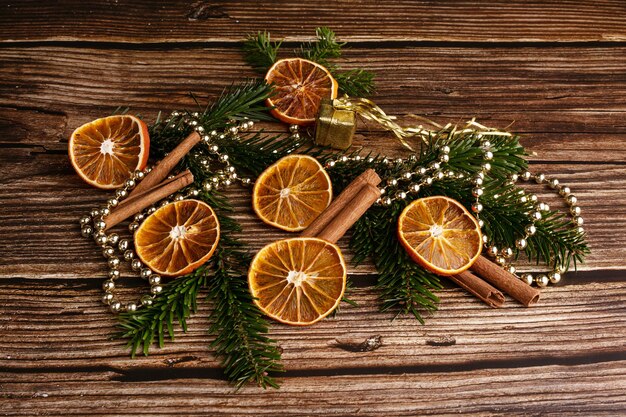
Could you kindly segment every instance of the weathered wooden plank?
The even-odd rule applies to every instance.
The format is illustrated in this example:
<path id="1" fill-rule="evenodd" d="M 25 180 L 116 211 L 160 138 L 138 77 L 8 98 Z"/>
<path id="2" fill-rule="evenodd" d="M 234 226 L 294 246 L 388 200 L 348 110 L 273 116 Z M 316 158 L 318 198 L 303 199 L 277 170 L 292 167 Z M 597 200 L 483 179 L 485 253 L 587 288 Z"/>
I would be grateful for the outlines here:
<path id="1" fill-rule="evenodd" d="M 619 279 L 599 283 L 570 281 L 570 285 L 562 285 L 544 290 L 539 304 L 529 310 L 509 299 L 504 309 L 492 310 L 459 289 L 452 288 L 440 291 L 440 310 L 428 316 L 425 326 L 408 316 L 401 316 L 392 321 L 393 313 L 379 313 L 376 293 L 369 286 L 352 289 L 349 296 L 358 303 L 358 307 L 343 305 L 338 315 L 309 327 L 301 328 L 272 323 L 271 335 L 279 341 L 288 375 L 382 374 L 386 373 L 459 372 L 475 369 L 505 369 L 553 365 L 567 366 L 625 359 L 626 329 L 623 324 L 626 307 L 626 283 L 622 272 L 615 274 Z M 148 369 L 156 379 L 174 379 L 192 372 L 203 378 L 221 378 L 216 362 L 208 348 L 211 338 L 206 332 L 209 307 L 206 302 L 199 303 L 200 311 L 189 321 L 189 333 L 183 334 L 177 329 L 177 339 L 161 350 L 154 348 L 150 357 L 131 359 L 123 341 L 113 338 L 115 319 L 100 302 L 101 290 L 98 284 L 82 279 L 56 283 L 25 280 L 0 286 L 0 326 L 3 336 L 0 341 L 0 369 L 11 372 L 46 369 L 52 372 L 79 371 L 90 369 L 95 372 L 110 371 L 123 375 L 126 380 L 151 380 L 152 376 L 142 374 Z M 146 289 L 141 285 L 119 289 L 120 299 L 133 299 Z M 355 351 L 366 339 L 374 339 L 378 348 L 365 352 Z"/>
<path id="2" fill-rule="evenodd" d="M 357 415 L 371 416 L 392 415 L 475 415 L 610 416 L 621 415 L 626 405 L 626 361 L 590 365 L 533 367 L 512 369 L 485 369 L 448 373 L 427 372 L 416 374 L 390 375 L 349 375 L 300 378 L 286 378 L 280 390 L 262 391 L 251 386 L 238 392 L 225 392 L 222 384 L 196 376 L 172 380 L 145 382 L 122 382 L 114 371 L 98 373 L 80 372 L 11 374 L 12 379 L 2 384 L 3 390 L 0 406 L 5 416 L 33 416 L 38 412 L 47 415 L 75 415 L 90 416 L 127 415 L 215 415 L 233 416 Z"/>
<path id="3" fill-rule="evenodd" d="M 294 40 L 309 39 L 316 26 L 327 25 L 335 29 L 342 39 L 355 41 L 386 40 L 411 41 L 483 41 L 487 42 L 552 41 L 562 42 L 583 41 L 623 41 L 626 37 L 626 7 L 618 0 L 549 2 L 497 1 L 487 3 L 466 0 L 437 3 L 422 1 L 356 1 L 310 4 L 305 8 L 297 1 L 254 2 L 248 1 L 226 1 L 170 2 L 158 4 L 148 1 L 92 2 L 88 4 L 75 0 L 45 5 L 35 1 L 23 1 L 4 6 L 0 21 L 0 38 L 6 42 L 25 41 L 66 41 L 82 40 L 112 42 L 233 42 L 244 38 L 246 34 L 269 29 L 274 35 Z"/>
<path id="4" fill-rule="evenodd" d="M 23 117 L 17 117 L 21 111 L 5 109 L 0 114 L 5 138 L 16 138 L 7 144 L 2 157 L 7 163 L 0 169 L 5 187 L 0 191 L 7 214 L 0 220 L 10 233 L 4 233 L 6 262 L 0 268 L 4 276 L 30 274 L 41 276 L 68 276 L 66 272 L 55 266 L 57 260 L 64 259 L 78 269 L 70 268 L 72 274 L 80 272 L 89 275 L 97 275 L 100 271 L 101 260 L 92 246 L 78 237 L 75 219 L 104 199 L 106 194 L 97 190 L 91 190 L 74 175 L 65 154 L 66 117 L 33 111 L 24 112 Z M 624 248 L 621 238 L 612 232 L 614 221 L 620 221 L 624 208 L 620 193 L 624 183 L 622 165 L 606 165 L 600 168 L 594 165 L 550 165 L 540 164 L 533 167 L 568 182 L 582 198 L 581 203 L 590 226 L 589 230 L 593 252 L 590 258 L 590 268 L 621 268 Z M 619 142 L 610 140 L 608 149 L 601 149 L 596 142 L 589 143 L 585 135 L 578 135 L 568 152 L 561 156 L 558 143 L 553 138 L 553 152 L 541 152 L 542 159 L 549 161 L 554 158 L 559 161 L 574 153 L 579 161 L 605 160 L 625 152 Z M 254 250 L 284 234 L 267 228 L 252 216 L 247 191 L 240 190 L 233 197 L 241 220 L 245 228 L 255 232 L 246 236 L 261 236 L 251 242 Z M 372 141 L 359 138 L 359 142 L 368 148 L 389 150 L 389 140 Z M 38 248 L 39 256 L 33 257 L 26 248 Z M 532 141 L 530 149 L 542 149 L 543 144 Z M 38 226 L 34 229 L 23 222 L 24 218 Z M 14 240 L 11 233 L 15 233 L 26 240 Z"/>
<path id="5" fill-rule="evenodd" d="M 624 128 L 623 114 L 626 95 L 626 47 L 535 48 L 444 47 L 440 48 L 408 47 L 400 49 L 351 49 L 345 55 L 344 65 L 348 68 L 360 66 L 378 72 L 378 95 L 376 101 L 391 113 L 430 115 L 442 114 L 457 115 L 463 120 L 471 116 L 503 115 L 548 112 L 551 118 L 567 123 L 560 114 L 578 113 L 589 123 L 588 113 L 609 112 L 616 113 L 616 123 L 611 132 Z M 126 105 L 145 115 L 181 105 L 192 106 L 193 100 L 187 95 L 191 90 L 201 98 L 218 94 L 224 87 L 254 74 L 244 62 L 237 48 L 204 48 L 200 47 L 159 50 L 114 49 L 81 49 L 56 46 L 40 46 L 29 48 L 1 48 L 0 55 L 3 65 L 0 71 L 0 106 L 37 109 L 81 117 L 74 122 L 91 118 L 88 113 L 110 111 L 119 105 Z M 530 122 L 527 117 L 516 117 L 507 121 Z"/>

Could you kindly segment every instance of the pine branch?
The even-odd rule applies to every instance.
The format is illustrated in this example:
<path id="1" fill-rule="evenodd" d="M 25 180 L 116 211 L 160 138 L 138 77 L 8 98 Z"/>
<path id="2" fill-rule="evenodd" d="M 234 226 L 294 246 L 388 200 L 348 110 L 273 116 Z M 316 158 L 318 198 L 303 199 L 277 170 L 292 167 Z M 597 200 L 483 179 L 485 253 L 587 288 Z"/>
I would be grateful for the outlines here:
<path id="1" fill-rule="evenodd" d="M 233 125 L 233 121 L 242 120 L 246 118 L 254 120 L 273 120 L 269 114 L 264 102 L 271 95 L 271 88 L 262 80 L 249 80 L 238 84 L 234 84 L 224 90 L 218 99 L 199 113 L 199 122 L 207 132 L 211 130 L 220 130 Z M 159 117 L 149 130 L 152 141 L 151 146 L 151 157 L 161 158 L 181 142 L 193 130 L 183 121 L 191 115 L 192 111 L 183 111 L 179 116 L 163 119 Z"/>
<path id="2" fill-rule="evenodd" d="M 337 72 L 333 74 L 339 85 L 339 89 L 344 93 L 352 97 L 368 97 L 375 93 L 375 82 L 374 84 L 375 73 L 361 69 L 355 69 L 342 72 Z"/>
<path id="3" fill-rule="evenodd" d="M 571 263 L 573 263 L 575 269 L 578 263 L 583 263 L 585 256 L 589 254 L 590 250 L 586 242 L 584 235 L 571 228 L 571 221 L 565 218 L 562 213 L 552 211 L 543 215 L 542 219 L 535 224 L 537 230 L 536 235 L 529 239 L 526 254 L 531 261 L 535 258 L 537 265 L 541 262 L 546 262 L 553 266 L 563 266 L 566 272 L 571 268 Z"/>
<path id="4" fill-rule="evenodd" d="M 310 145 L 309 140 L 304 140 L 297 142 L 287 135 L 265 135 L 263 131 L 244 136 L 240 142 L 236 142 L 229 138 L 219 142 L 220 147 L 231 157 L 233 165 L 236 167 L 238 172 L 245 173 L 255 178 L 264 170 L 279 159 L 293 152 L 297 149 L 304 145 Z"/>
<path id="5" fill-rule="evenodd" d="M 240 230 L 238 223 L 229 217 L 221 216 L 220 221 L 222 237 L 219 247 L 210 262 L 210 267 L 214 274 L 209 285 L 209 298 L 214 306 L 209 318 L 211 322 L 209 333 L 216 336 L 211 346 L 216 349 L 216 354 L 221 357 L 225 375 L 239 388 L 249 382 L 254 382 L 260 386 L 278 388 L 278 384 L 270 374 L 284 370 L 280 364 L 280 351 L 275 341 L 267 337 L 269 326 L 258 308 L 253 303 L 253 298 L 249 291 L 246 279 L 250 256 L 243 248 L 242 243 L 231 237 L 231 233 Z"/>
<path id="6" fill-rule="evenodd" d="M 374 206 L 354 226 L 351 247 L 355 254 L 355 262 L 359 263 L 369 257 L 373 259 L 379 274 L 377 288 L 381 291 L 382 310 L 394 309 L 401 313 L 410 313 L 422 322 L 421 312 L 435 310 L 437 299 L 433 292 L 440 287 L 439 278 L 421 268 L 410 259 L 395 237 L 397 218 L 405 205 L 418 198 L 433 195 L 444 195 L 461 202 L 468 210 L 475 201 L 472 192 L 473 184 L 467 180 L 480 172 L 484 162 L 481 144 L 484 139 L 476 132 L 469 131 L 454 136 L 455 127 L 448 127 L 431 135 L 427 145 L 423 145 L 414 161 L 406 161 L 401 164 L 389 161 L 381 156 L 364 155 L 360 160 L 337 164 L 330 169 L 334 189 L 340 190 L 352 179 L 367 168 L 374 168 L 386 184 L 387 179 L 397 177 L 399 173 L 408 170 L 412 171 L 438 160 L 438 148 L 444 145 L 450 146 L 449 161 L 441 171 L 452 171 L 465 174 L 463 179 L 447 176 L 428 187 L 423 187 L 418 194 L 409 194 L 404 201 L 396 201 L 389 207 Z M 530 200 L 523 204 L 520 200 L 522 189 L 511 184 L 507 179 L 513 174 L 526 169 L 525 152 L 517 137 L 508 135 L 489 135 L 492 154 L 491 169 L 484 185 L 485 192 L 481 199 L 484 209 L 480 216 L 485 222 L 485 229 L 493 245 L 515 248 L 515 240 L 524 234 L 524 229 L 530 222 L 528 213 L 533 206 Z M 567 265 L 583 261 L 588 249 L 584 239 L 562 215 L 552 212 L 536 223 L 537 234 L 528 241 L 527 253 L 529 258 L 555 265 Z M 395 193 L 396 189 L 387 186 L 389 194 Z"/>
<path id="7" fill-rule="evenodd" d="M 264 387 L 277 387 L 276 381 L 267 373 L 281 370 L 280 353 L 274 341 L 267 337 L 268 325 L 258 309 L 253 303 L 245 279 L 249 257 L 242 244 L 231 236 L 232 232 L 239 230 L 239 224 L 227 215 L 232 209 L 225 196 L 216 191 L 200 193 L 198 197 L 216 210 L 221 228 L 221 239 L 215 254 L 209 262 L 190 274 L 165 284 L 162 294 L 155 299 L 152 306 L 143 307 L 134 313 L 124 313 L 119 316 L 120 337 L 127 339 L 133 357 L 140 349 L 146 356 L 152 344 L 157 340 L 160 347 L 164 345 L 166 336 L 174 339 L 174 326 L 177 322 L 185 332 L 187 328 L 186 320 L 196 309 L 199 291 L 208 286 L 209 298 L 214 302 L 214 310 L 211 316 L 212 324 L 209 331 L 217 337 L 212 345 L 222 359 L 226 376 L 239 387 L 251 380 Z M 247 82 L 227 89 L 217 101 L 196 116 L 206 131 L 234 126 L 233 120 L 247 118 L 267 118 L 264 102 L 271 89 L 262 82 Z M 223 152 L 233 152 L 236 159 L 249 159 L 257 162 L 249 164 L 248 171 L 257 174 L 277 158 L 293 150 L 293 142 L 285 138 L 265 137 L 260 134 L 253 134 L 240 143 L 233 142 L 232 137 L 216 138 Z M 163 121 L 160 116 L 151 128 L 152 153 L 161 156 L 170 151 L 192 131 L 184 121 L 192 112 L 183 112 L 178 116 L 173 116 Z M 200 166 L 197 159 L 208 151 L 203 147 L 198 147 L 180 162 L 180 168 L 189 168 L 194 175 L 195 184 L 200 190 L 203 180 L 219 173 Z M 269 156 L 257 157 L 269 151 Z"/>
<path id="8" fill-rule="evenodd" d="M 212 324 L 208 332 L 216 336 L 211 346 L 215 348 L 218 356 L 222 357 L 225 375 L 239 387 L 249 382 L 255 382 L 263 387 L 279 387 L 269 372 L 281 372 L 280 353 L 274 341 L 266 336 L 269 330 L 268 324 L 252 301 L 245 279 L 250 258 L 242 243 L 232 237 L 232 233 L 240 230 L 238 223 L 225 214 L 233 209 L 224 196 L 216 192 L 201 193 L 198 197 L 216 209 L 221 229 L 220 243 L 214 255 L 209 262 L 190 274 L 165 284 L 162 294 L 155 299 L 152 306 L 143 307 L 136 312 L 120 314 L 118 327 L 122 330 L 117 336 L 127 339 L 133 358 L 138 350 L 147 356 L 151 345 L 157 340 L 159 348 L 164 346 L 166 336 L 174 340 L 174 324 L 179 324 L 183 331 L 187 330 L 186 318 L 197 311 L 197 298 L 200 290 L 208 286 L 209 293 L 208 297 L 213 303 L 213 310 L 210 316 Z"/>
<path id="9" fill-rule="evenodd" d="M 209 106 L 205 110 L 201 122 L 206 128 L 218 129 L 224 127 L 231 120 L 241 120 L 247 118 L 257 120 L 273 120 L 269 115 L 265 101 L 271 94 L 271 87 L 266 84 L 263 80 L 249 80 L 242 83 L 232 85 L 224 90 L 221 96 Z"/>
<path id="10" fill-rule="evenodd" d="M 298 49 L 294 51 L 294 55 L 299 56 L 317 63 L 327 68 L 332 74 L 338 83 L 341 92 L 354 97 L 366 97 L 374 93 L 375 89 L 374 80 L 374 73 L 361 69 L 354 69 L 342 72 L 332 60 L 341 57 L 341 49 L 347 44 L 337 41 L 335 33 L 327 27 L 316 28 L 316 40 L 302 43 Z M 271 41 L 270 32 L 259 32 L 255 35 L 249 35 L 243 44 L 242 48 L 246 62 L 263 76 L 277 60 L 277 56 L 282 42 Z"/>
<path id="11" fill-rule="evenodd" d="M 320 27 L 316 29 L 316 34 L 317 40 L 314 42 L 307 42 L 301 45 L 300 49 L 296 53 L 304 58 L 320 64 L 332 71 L 335 69 L 335 65 L 328 60 L 341 57 L 341 48 L 346 44 L 337 42 L 335 34 L 332 30 L 327 27 Z"/>
<path id="12" fill-rule="evenodd" d="M 118 327 L 120 331 L 117 336 L 128 340 L 127 346 L 131 349 L 131 356 L 134 357 L 138 351 L 147 356 L 151 345 L 158 339 L 158 347 L 163 347 L 166 336 L 174 340 L 174 323 L 180 325 L 183 331 L 187 330 L 187 318 L 197 310 L 197 297 L 199 292 L 207 283 L 207 269 L 203 266 L 187 276 L 179 278 L 163 285 L 163 292 L 156 298 L 151 306 L 141 308 L 133 313 L 123 313 L 118 316 Z"/>
<path id="13" fill-rule="evenodd" d="M 363 260 L 369 256 L 374 260 L 378 273 L 377 288 L 380 292 L 381 307 L 382 311 L 396 310 L 398 314 L 412 314 L 419 322 L 424 323 L 422 316 L 425 311 L 433 311 L 437 309 L 438 297 L 432 292 L 442 288 L 439 277 L 425 270 L 411 260 L 396 238 L 396 220 L 405 205 L 398 203 L 389 208 L 376 207 L 369 210 L 357 223 L 354 228 L 350 246 L 354 250 L 357 260 Z"/>
<path id="14" fill-rule="evenodd" d="M 375 88 L 374 83 L 374 73 L 361 69 L 355 69 L 341 72 L 337 66 L 330 60 L 341 57 L 342 49 L 346 44 L 345 42 L 341 43 L 337 41 L 335 33 L 327 27 L 321 27 L 316 29 L 317 40 L 314 42 L 307 42 L 300 46 L 299 55 L 326 67 L 332 74 L 338 83 L 341 92 L 353 97 L 366 97 L 374 93 Z"/>
<path id="15" fill-rule="evenodd" d="M 378 272 L 377 288 L 380 292 L 381 310 L 385 311 L 394 310 L 399 314 L 411 314 L 423 324 L 424 320 L 422 316 L 424 312 L 436 310 L 438 301 L 434 291 L 441 288 L 439 277 L 425 270 L 411 260 L 396 238 L 396 221 L 405 204 L 399 202 L 390 207 L 373 206 L 354 224 L 350 246 L 354 253 L 354 263 L 359 264 L 369 257 L 373 260 Z M 367 168 L 373 168 L 384 180 L 394 176 L 403 168 L 399 165 L 386 163 L 386 157 L 366 155 L 359 160 L 337 165 L 330 169 L 334 192 L 339 193 L 346 185 Z M 411 163 L 416 166 L 420 161 Z M 355 152 L 347 156 L 356 156 Z"/>
<path id="16" fill-rule="evenodd" d="M 266 31 L 262 32 L 258 32 L 257 35 L 249 35 L 243 44 L 242 48 L 244 53 L 244 57 L 247 63 L 261 74 L 264 75 L 271 66 L 276 62 L 278 52 L 283 41 L 275 42 L 271 41 L 270 33 Z"/>

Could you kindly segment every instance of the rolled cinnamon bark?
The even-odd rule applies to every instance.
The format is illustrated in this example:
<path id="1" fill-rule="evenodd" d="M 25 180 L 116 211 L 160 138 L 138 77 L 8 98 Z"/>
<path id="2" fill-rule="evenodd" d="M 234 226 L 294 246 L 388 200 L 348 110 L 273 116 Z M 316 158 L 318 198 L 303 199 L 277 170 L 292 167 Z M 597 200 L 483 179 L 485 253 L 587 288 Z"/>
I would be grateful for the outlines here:
<path id="1" fill-rule="evenodd" d="M 326 226 L 351 202 L 363 187 L 364 185 L 369 184 L 376 187 L 382 180 L 373 169 L 367 169 L 350 183 L 342 192 L 339 196 L 334 199 L 331 203 L 301 234 L 302 237 L 311 237 L 316 236 L 323 231 Z"/>
<path id="2" fill-rule="evenodd" d="M 495 288 L 475 275 L 468 271 L 461 272 L 463 273 L 447 277 L 458 285 L 478 298 L 493 308 L 499 308 L 503 306 L 505 302 L 505 299 L 503 294 Z"/>
<path id="3" fill-rule="evenodd" d="M 148 189 L 137 194 L 130 195 L 130 196 L 123 200 L 119 204 L 112 212 L 119 210 L 122 207 L 145 196 L 146 194 L 174 181 L 175 181 L 186 175 L 186 171 L 181 173 L 180 173 L 173 177 L 165 179 L 164 181 Z"/>
<path id="4" fill-rule="evenodd" d="M 527 307 L 529 307 L 537 303 L 540 297 L 540 292 L 536 289 L 530 286 L 518 278 L 482 256 L 479 256 L 470 269 L 497 288 L 506 293 Z"/>
<path id="5" fill-rule="evenodd" d="M 316 236 L 329 242 L 336 243 L 346 232 L 367 210 L 380 196 L 380 190 L 375 186 L 371 184 L 365 184 L 355 196 L 340 210 L 324 228 L 322 231 L 315 235 L 306 235 L 309 236 Z"/>
<path id="6" fill-rule="evenodd" d="M 151 191 L 145 193 L 126 204 L 119 207 L 108 215 L 105 219 L 106 226 L 105 230 L 107 230 L 133 215 L 175 192 L 185 187 L 193 182 L 193 176 L 191 172 L 187 170 L 177 177 L 161 186 L 156 187 Z"/>
<path id="7" fill-rule="evenodd" d="M 131 197 L 140 194 L 161 183 L 184 156 L 201 140 L 201 136 L 195 131 L 188 136 L 174 149 L 156 165 L 136 187 L 130 194 Z"/>

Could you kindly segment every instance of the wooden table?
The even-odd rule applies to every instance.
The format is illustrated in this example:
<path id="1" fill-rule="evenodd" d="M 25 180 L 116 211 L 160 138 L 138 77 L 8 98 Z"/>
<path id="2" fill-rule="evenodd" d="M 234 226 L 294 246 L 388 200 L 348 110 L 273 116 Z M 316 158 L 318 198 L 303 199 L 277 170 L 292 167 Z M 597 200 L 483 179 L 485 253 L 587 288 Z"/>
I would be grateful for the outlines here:
<path id="1" fill-rule="evenodd" d="M 626 413 L 626 199 L 626 4 L 621 0 L 553 2 L 493 1 L 482 5 L 472 1 L 427 2 L 399 1 L 318 2 L 305 8 L 300 1 L 242 2 L 63 1 L 58 4 L 25 0 L 0 4 L 0 415 L 405 415 L 484 414 L 613 416 Z M 441 291 L 441 307 L 422 326 L 413 319 L 378 312 L 371 264 L 352 270 L 356 308 L 344 308 L 339 316 L 304 329 L 273 325 L 272 333 L 281 343 L 286 369 L 280 390 L 263 390 L 251 385 L 236 393 L 223 379 L 209 348 L 205 304 L 191 321 L 189 332 L 146 358 L 130 359 L 122 341 L 112 338 L 115 320 L 99 302 L 105 266 L 95 246 L 81 238 L 76 219 L 106 197 L 83 183 L 73 172 L 66 155 L 67 139 L 74 128 L 123 104 L 151 122 L 159 111 L 193 106 L 189 91 L 204 99 L 215 97 L 226 85 L 254 74 L 243 62 L 238 43 L 246 34 L 266 29 L 290 41 L 307 40 L 320 25 L 330 25 L 343 40 L 352 42 L 341 64 L 347 68 L 360 66 L 378 72 L 376 102 L 392 114 L 416 113 L 443 122 L 459 122 L 475 116 L 485 124 L 519 131 L 531 156 L 533 169 L 554 175 L 573 188 L 581 202 L 592 251 L 587 263 L 565 277 L 564 284 L 545 290 L 540 305 L 529 310 L 509 301 L 506 309 L 493 311 L 454 286 Z M 245 190 L 233 192 L 246 230 L 260 238 L 248 239 L 253 250 L 283 234 L 268 229 L 252 216 Z M 379 150 L 394 145 L 388 136 L 361 130 L 356 144 Z M 355 352 L 350 348 L 368 339 L 380 340 L 380 348 L 367 352 Z"/>

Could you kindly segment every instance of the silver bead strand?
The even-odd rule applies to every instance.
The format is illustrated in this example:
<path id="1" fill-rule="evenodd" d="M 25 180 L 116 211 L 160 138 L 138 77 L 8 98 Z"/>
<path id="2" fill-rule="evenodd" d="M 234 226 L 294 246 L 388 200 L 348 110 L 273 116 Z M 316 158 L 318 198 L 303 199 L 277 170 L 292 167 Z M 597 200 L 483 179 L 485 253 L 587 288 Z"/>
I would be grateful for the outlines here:
<path id="1" fill-rule="evenodd" d="M 207 192 L 227 186 L 237 182 L 244 186 L 249 186 L 252 181 L 248 178 L 240 176 L 236 171 L 235 167 L 231 165 L 229 155 L 220 152 L 219 146 L 215 143 L 215 139 L 224 140 L 228 138 L 238 142 L 241 139 L 239 135 L 242 132 L 246 132 L 254 126 L 254 121 L 245 118 L 242 122 L 237 125 L 235 121 L 230 121 L 230 125 L 221 133 L 215 130 L 206 132 L 204 127 L 197 123 L 195 125 L 191 124 L 192 120 L 188 122 L 201 136 L 201 142 L 206 148 L 209 154 L 205 156 L 197 155 L 201 167 L 216 175 L 203 182 L 202 187 L 203 191 Z M 222 169 L 214 172 L 211 168 L 211 161 L 221 165 Z"/>
<path id="2" fill-rule="evenodd" d="M 571 193 L 571 189 L 567 186 L 561 184 L 559 180 L 555 178 L 548 178 L 544 173 L 537 173 L 533 174 L 528 170 L 511 178 L 511 182 L 514 183 L 519 179 L 526 181 L 534 180 L 537 184 L 541 184 L 546 186 L 562 197 L 568 207 L 568 213 L 571 217 L 573 226 L 579 234 L 585 233 L 581 225 L 585 222 L 581 216 L 582 211 L 577 204 L 577 198 Z M 526 250 L 528 243 L 528 239 L 535 235 L 537 230 L 535 226 L 535 221 L 542 218 L 542 212 L 549 212 L 550 208 L 547 204 L 538 201 L 537 195 L 531 194 L 523 202 L 529 201 L 535 203 L 534 208 L 529 214 L 530 222 L 525 228 L 525 235 L 515 241 L 517 250 Z M 561 281 L 562 273 L 565 269 L 563 265 L 556 265 L 552 271 L 546 274 L 539 274 L 535 276 L 529 273 L 522 274 L 519 278 L 530 284 L 535 284 L 542 289 L 550 284 L 557 284 Z"/>
<path id="3" fill-rule="evenodd" d="M 107 259 L 108 273 L 108 279 L 104 281 L 103 286 L 104 294 L 101 301 L 114 313 L 125 312 L 134 312 L 142 305 L 147 305 L 140 300 L 139 304 L 132 302 L 124 304 L 117 300 L 113 292 L 116 287 L 115 282 L 121 275 L 119 270 L 120 260 L 116 253 L 121 254 L 123 259 L 132 263 L 136 261 L 134 251 L 130 248 L 131 244 L 129 239 L 121 239 L 117 233 L 105 234 L 106 218 L 113 208 L 129 195 L 131 190 L 141 181 L 150 170 L 149 168 L 143 171 L 138 170 L 132 173 L 130 178 L 115 193 L 115 197 L 108 200 L 105 206 L 98 209 L 92 209 L 90 214 L 80 218 L 81 232 L 85 237 L 93 237 L 102 248 L 103 256 Z M 135 229 L 146 216 L 140 213 L 135 216 L 131 224 Z"/>

